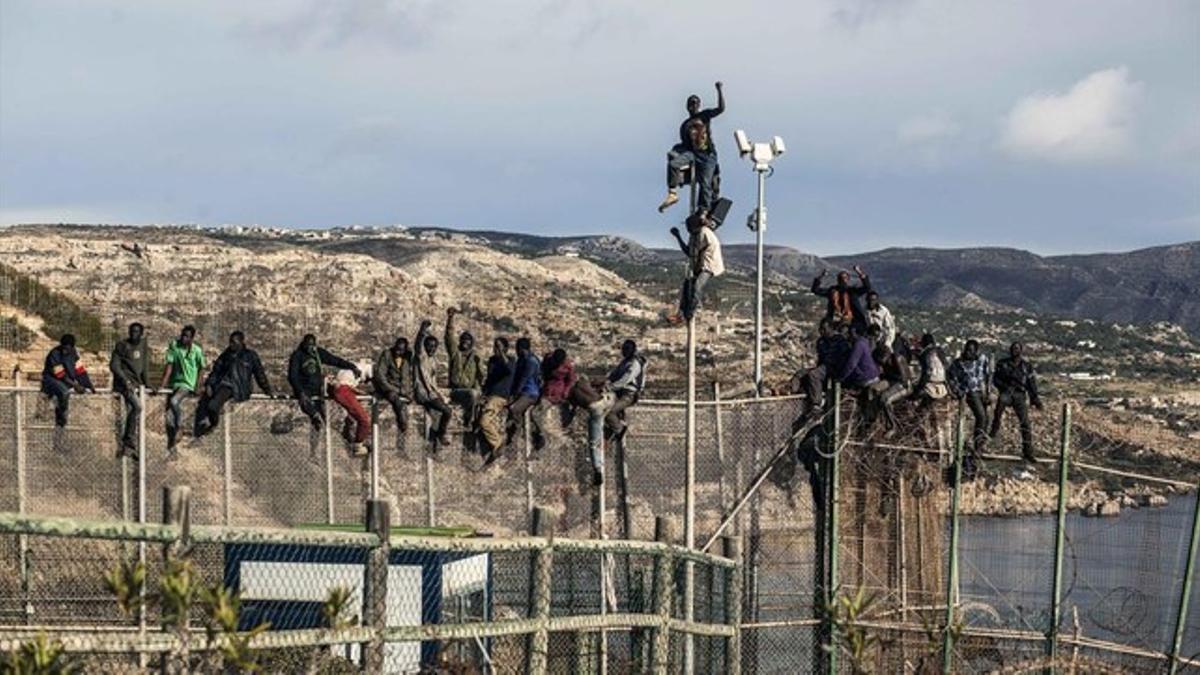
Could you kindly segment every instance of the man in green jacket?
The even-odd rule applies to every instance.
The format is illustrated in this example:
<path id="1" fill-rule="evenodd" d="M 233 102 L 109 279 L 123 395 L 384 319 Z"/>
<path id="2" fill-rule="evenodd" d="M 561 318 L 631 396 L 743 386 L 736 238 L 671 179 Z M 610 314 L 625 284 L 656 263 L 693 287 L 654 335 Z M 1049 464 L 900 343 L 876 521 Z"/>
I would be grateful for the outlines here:
<path id="1" fill-rule="evenodd" d="M 458 313 L 456 308 L 451 307 L 447 311 L 447 319 L 444 338 L 448 361 L 448 376 L 450 388 L 450 401 L 462 407 L 463 413 L 463 427 L 467 434 L 471 434 L 475 426 L 477 407 L 482 395 L 482 387 L 486 377 L 486 368 L 482 359 L 474 350 L 474 337 L 468 330 L 455 335 L 455 318 Z"/>
<path id="2" fill-rule="evenodd" d="M 135 322 L 128 327 L 128 338 L 117 343 L 112 352 L 110 360 L 110 369 L 113 378 L 112 385 L 113 391 L 121 395 L 124 403 L 125 416 L 121 438 L 121 446 L 117 453 L 118 457 L 123 456 L 137 457 L 139 420 L 142 408 L 140 393 L 140 388 L 148 386 L 148 351 L 143 338 L 145 329 L 141 323 Z"/>
<path id="3" fill-rule="evenodd" d="M 174 459 L 176 451 L 177 438 L 182 416 L 181 405 L 184 398 L 195 394 L 201 373 L 206 365 L 205 357 L 200 344 L 195 341 L 196 328 L 188 324 L 182 328 L 180 336 L 169 345 L 165 357 L 165 367 L 159 388 L 169 391 L 164 417 L 166 430 L 168 459 Z"/>

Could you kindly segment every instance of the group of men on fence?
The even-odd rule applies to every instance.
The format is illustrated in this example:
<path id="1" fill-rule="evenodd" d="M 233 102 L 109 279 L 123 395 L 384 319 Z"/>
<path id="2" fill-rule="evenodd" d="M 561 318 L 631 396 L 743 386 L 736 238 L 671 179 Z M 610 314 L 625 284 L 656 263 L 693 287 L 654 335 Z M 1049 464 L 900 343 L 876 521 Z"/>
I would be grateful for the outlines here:
<path id="1" fill-rule="evenodd" d="M 979 459 L 988 439 L 998 436 L 1005 410 L 1012 408 L 1019 421 L 1023 456 L 1027 462 L 1036 462 L 1029 408 L 1042 409 L 1034 367 L 1024 359 L 1024 348 L 1021 342 L 1012 342 L 1008 354 L 993 366 L 988 356 L 980 352 L 978 340 L 968 339 L 958 357 L 950 361 L 931 332 L 908 336 L 898 335 L 896 319 L 871 286 L 870 278 L 859 266 L 853 267 L 860 283 L 852 286 L 849 271 L 840 271 L 833 285 L 823 286 L 826 270 L 813 279 L 811 293 L 826 298 L 826 309 L 815 345 L 816 365 L 798 372 L 792 377 L 791 390 L 805 396 L 803 407 L 794 427 L 801 429 L 827 405 L 823 392 L 834 380 L 858 399 L 864 413 L 863 422 L 868 428 L 879 418 L 889 433 L 895 433 L 899 426 L 894 404 L 904 400 L 913 402 L 923 429 L 942 401 L 953 399 L 960 401 L 973 417 L 972 443 L 962 466 L 965 480 L 975 479 Z M 987 410 L 995 393 L 996 403 L 989 427 Z"/>
<path id="2" fill-rule="evenodd" d="M 428 413 L 432 421 L 427 436 L 432 451 L 449 444 L 449 426 L 456 409 L 461 413 L 465 447 L 483 455 L 485 467 L 495 462 L 518 435 L 523 435 L 527 412 L 531 421 L 530 437 L 536 449 L 544 446 L 547 415 L 558 410 L 568 425 L 578 410 L 587 413 L 589 446 L 594 484 L 603 482 L 603 438 L 621 440 L 626 430 L 625 411 L 636 403 L 644 389 L 647 363 L 633 340 L 624 340 L 618 365 L 595 382 L 579 375 L 567 351 L 558 347 L 538 359 L 529 337 L 517 338 L 512 356 L 508 337 L 496 336 L 487 361 L 476 351 L 473 333 L 457 328 L 458 309 L 449 308 L 442 342 L 431 332 L 432 321 L 423 321 L 412 343 L 401 335 L 370 363 L 356 363 L 321 346 L 314 334 L 306 334 L 287 360 L 287 380 L 297 404 L 316 434 L 328 424 L 327 399 L 331 399 L 347 412 L 341 432 L 355 457 L 370 453 L 372 418 L 359 399 L 368 394 L 388 402 L 395 416 L 400 452 L 409 426 L 409 403 L 415 403 Z M 127 337 L 115 344 L 110 361 L 113 391 L 122 397 L 125 413 L 117 456 L 137 456 L 138 430 L 142 409 L 142 390 L 166 395 L 165 424 L 168 458 L 176 457 L 182 418 L 181 403 L 186 397 L 199 394 L 192 435 L 199 439 L 216 428 L 226 402 L 249 400 L 254 386 L 270 398 L 290 398 L 275 394 L 257 352 L 247 347 L 241 330 L 231 333 L 228 345 L 200 380 L 208 365 L 193 326 L 185 326 L 165 351 L 163 374 L 156 388 L 149 378 L 149 351 L 142 323 L 132 323 Z M 55 400 L 55 423 L 58 430 L 67 426 L 71 394 L 96 391 L 72 335 L 66 334 L 46 356 L 41 380 L 43 393 Z M 445 344 L 445 373 L 436 352 Z"/>

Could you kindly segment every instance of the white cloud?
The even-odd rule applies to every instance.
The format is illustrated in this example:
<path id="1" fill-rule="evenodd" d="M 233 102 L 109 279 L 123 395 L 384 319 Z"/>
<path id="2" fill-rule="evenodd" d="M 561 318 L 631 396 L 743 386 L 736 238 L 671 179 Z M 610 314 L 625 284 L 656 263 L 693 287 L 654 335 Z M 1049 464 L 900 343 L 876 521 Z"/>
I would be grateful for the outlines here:
<path id="1" fill-rule="evenodd" d="M 911 118 L 900 124 L 897 130 L 897 140 L 903 145 L 917 145 L 949 138 L 956 136 L 961 131 L 958 123 L 948 114 L 943 111 L 934 111 L 926 114 Z"/>
<path id="2" fill-rule="evenodd" d="M 1141 97 L 1141 84 L 1130 79 L 1127 67 L 1122 66 L 1094 72 L 1072 86 L 1068 91 L 1033 94 L 1018 101 L 1005 120 L 1000 147 L 1013 156 L 1033 158 L 1062 162 L 1086 162 L 1116 159 L 1126 155 L 1132 150 L 1132 126 L 1135 108 Z"/>

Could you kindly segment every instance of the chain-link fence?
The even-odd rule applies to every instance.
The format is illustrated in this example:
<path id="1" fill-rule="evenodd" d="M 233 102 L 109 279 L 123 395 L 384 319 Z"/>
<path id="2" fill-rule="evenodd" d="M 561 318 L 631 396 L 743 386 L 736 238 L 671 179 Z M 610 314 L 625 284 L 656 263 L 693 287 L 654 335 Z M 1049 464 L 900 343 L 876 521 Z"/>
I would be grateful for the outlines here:
<path id="1" fill-rule="evenodd" d="M 802 402 L 792 397 L 721 401 L 717 390 L 697 402 L 694 501 L 696 546 L 716 545 L 718 533 L 741 539 L 745 557 L 740 630 L 741 664 L 746 672 L 782 673 L 863 666 L 882 672 L 940 670 L 947 661 L 964 673 L 1045 666 L 1047 658 L 1097 667 L 1162 667 L 1173 652 L 1187 665 L 1200 648 L 1200 602 L 1179 612 L 1194 524 L 1193 499 L 1176 495 L 1194 486 L 1195 459 L 1174 457 L 1170 477 L 1142 475 L 1137 468 L 1154 451 L 1111 440 L 1086 418 L 1070 423 L 1068 470 L 1060 492 L 1058 454 L 1064 438 L 1057 401 L 1030 415 L 1032 445 L 1042 461 L 1022 463 L 1020 425 L 1007 419 L 976 448 L 972 421 L 963 422 L 964 455 L 975 457 L 975 472 L 952 487 L 958 409 L 950 402 L 927 407 L 898 405 L 892 426 L 848 396 L 798 443 L 791 435 Z M 162 397 L 147 397 L 140 459 L 115 460 L 122 403 L 107 396 L 76 396 L 67 430 L 55 430 L 50 402 L 33 391 L 7 391 L 0 406 L 22 414 L 0 415 L 0 452 L 15 470 L 0 472 L 1 507 L 40 515 L 102 515 L 156 523 L 160 507 L 152 497 L 164 484 L 193 486 L 192 518 L 199 524 L 290 525 L 361 523 L 363 499 L 373 496 L 391 501 L 395 522 L 412 526 L 454 526 L 503 536 L 527 531 L 533 506 L 549 508 L 557 533 L 578 538 L 651 539 L 657 517 L 684 514 L 687 506 L 685 405 L 680 401 L 644 400 L 627 412 L 629 430 L 621 442 L 607 443 L 603 485 L 594 487 L 584 424 L 543 408 L 535 413 L 547 442 L 531 444 L 518 434 L 496 464 L 487 467 L 455 411 L 451 446 L 439 447 L 428 442 L 429 419 L 414 405 L 406 434 L 399 433 L 389 405 L 376 408 L 373 455 L 352 459 L 338 433 L 342 414 L 330 403 L 330 424 L 314 433 L 294 402 L 259 399 L 228 406 L 221 428 L 198 442 L 184 441 L 176 460 L 166 459 Z M 551 633 L 547 649 L 576 666 L 584 654 L 604 654 L 608 664 L 643 664 L 646 652 L 636 629 L 599 638 Z M 599 612 L 601 561 L 564 553 L 561 596 Z M 611 567 L 612 593 L 636 607 L 636 590 L 653 586 L 643 564 Z M 704 617 L 719 581 L 693 579 L 693 617 Z M 693 639 L 693 667 L 722 662 L 722 647 Z"/>

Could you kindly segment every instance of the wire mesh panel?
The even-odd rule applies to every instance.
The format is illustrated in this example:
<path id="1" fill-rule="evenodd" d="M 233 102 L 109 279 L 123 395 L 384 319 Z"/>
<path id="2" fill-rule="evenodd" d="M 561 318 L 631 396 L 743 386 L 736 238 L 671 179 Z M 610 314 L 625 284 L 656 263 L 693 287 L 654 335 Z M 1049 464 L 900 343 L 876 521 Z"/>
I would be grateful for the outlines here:
<path id="1" fill-rule="evenodd" d="M 124 417 L 120 402 L 108 394 L 74 394 L 70 396 L 66 427 L 56 425 L 54 407 L 50 399 L 40 394 L 22 391 L 24 444 L 26 457 L 27 512 L 45 515 L 111 517 L 122 517 L 122 463 L 116 460 L 118 434 Z"/>

